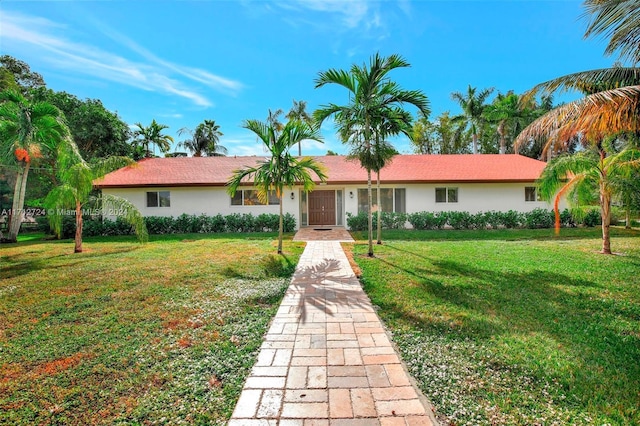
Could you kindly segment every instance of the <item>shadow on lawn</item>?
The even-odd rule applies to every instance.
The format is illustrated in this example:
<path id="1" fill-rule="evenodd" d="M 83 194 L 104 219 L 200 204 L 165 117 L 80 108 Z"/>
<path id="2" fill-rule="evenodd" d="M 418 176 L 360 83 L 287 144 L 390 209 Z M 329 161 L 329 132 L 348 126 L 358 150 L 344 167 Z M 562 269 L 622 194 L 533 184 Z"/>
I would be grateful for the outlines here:
<path id="1" fill-rule="evenodd" d="M 547 348 L 537 348 L 533 350 L 563 351 L 571 362 L 581 367 L 574 374 L 591 387 L 603 379 L 597 371 L 617 371 L 616 376 L 607 378 L 612 392 L 617 388 L 639 387 L 640 383 L 640 335 L 634 332 L 634 326 L 640 319 L 640 306 L 610 296 L 600 284 L 586 279 L 572 277 L 559 272 L 536 270 L 523 272 L 482 269 L 463 262 L 421 255 L 387 245 L 389 249 L 403 252 L 402 257 L 415 256 L 416 261 L 411 270 L 383 258 L 375 258 L 389 268 L 398 269 L 414 277 L 417 287 L 395 290 L 406 293 L 402 297 L 410 301 L 410 307 L 389 298 L 382 302 L 383 316 L 406 320 L 420 328 L 436 330 L 454 338 L 488 340 L 504 335 L 504 341 L 518 341 L 522 344 L 552 344 Z M 420 306 L 442 306 L 443 315 L 420 314 Z M 429 264 L 421 268 L 420 263 Z"/>
<path id="2" fill-rule="evenodd" d="M 341 315 L 351 315 L 351 310 L 355 309 L 359 311 L 373 311 L 369 300 L 363 291 L 357 278 L 352 274 L 345 274 L 338 260 L 325 258 L 321 263 L 296 270 L 293 278 L 294 282 L 285 295 L 285 299 L 290 298 L 297 300 L 295 307 L 296 312 L 300 314 L 303 322 L 311 321 L 314 313 L 337 317 Z"/>
<path id="3" fill-rule="evenodd" d="M 81 253 L 73 253 L 73 246 L 71 245 L 69 250 L 59 254 L 35 259 L 26 257 L 24 252 L 13 255 L 5 256 L 1 256 L 3 266 L 0 272 L 0 279 L 6 279 L 13 278 L 35 272 L 42 272 L 54 268 L 73 268 L 88 262 L 93 258 L 125 253 L 138 250 L 137 246 L 119 248 L 107 251 L 88 251 Z M 63 261 L 68 258 L 68 262 Z"/>

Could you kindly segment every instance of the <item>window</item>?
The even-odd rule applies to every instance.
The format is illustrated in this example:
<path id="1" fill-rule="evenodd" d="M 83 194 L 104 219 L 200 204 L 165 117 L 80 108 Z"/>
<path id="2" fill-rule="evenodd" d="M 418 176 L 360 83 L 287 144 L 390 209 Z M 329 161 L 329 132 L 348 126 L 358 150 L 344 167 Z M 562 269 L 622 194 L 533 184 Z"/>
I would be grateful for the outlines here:
<path id="1" fill-rule="evenodd" d="M 147 207 L 170 207 L 170 191 L 155 191 L 153 192 L 147 192 Z"/>
<path id="2" fill-rule="evenodd" d="M 404 213 L 406 210 L 406 190 L 403 188 L 381 188 L 380 195 L 381 209 L 377 208 L 377 188 L 372 188 L 372 203 L 373 211 L 381 210 L 384 212 L 400 212 Z M 358 212 L 360 213 L 367 212 L 368 206 L 367 189 L 358 189 Z"/>
<path id="3" fill-rule="evenodd" d="M 536 187 L 525 187 L 525 200 L 526 202 L 530 202 L 541 201 L 541 199 Z"/>
<path id="4" fill-rule="evenodd" d="M 450 187 L 446 188 L 442 187 L 440 188 L 435 188 L 436 203 L 458 203 L 458 188 L 454 188 Z"/>
<path id="5" fill-rule="evenodd" d="M 238 206 L 242 205 L 246 206 L 265 205 L 259 198 L 256 190 L 238 190 L 235 194 L 231 199 L 231 206 Z M 268 204 L 271 205 L 279 205 L 279 200 L 276 195 L 275 191 L 270 191 L 269 195 Z"/>

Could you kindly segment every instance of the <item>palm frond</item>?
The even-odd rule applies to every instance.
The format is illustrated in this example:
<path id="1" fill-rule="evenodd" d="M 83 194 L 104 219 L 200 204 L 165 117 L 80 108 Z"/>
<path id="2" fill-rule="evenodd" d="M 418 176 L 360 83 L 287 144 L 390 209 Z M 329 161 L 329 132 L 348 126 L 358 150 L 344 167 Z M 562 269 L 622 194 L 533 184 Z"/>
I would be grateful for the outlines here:
<path id="1" fill-rule="evenodd" d="M 550 144 L 554 140 L 565 141 L 579 134 L 583 135 L 588 139 L 601 139 L 605 136 L 627 131 L 636 132 L 640 130 L 640 85 L 636 86 L 628 86 L 596 93 L 579 100 L 558 107 L 533 122 L 523 130 L 514 142 L 514 146 L 518 147 L 528 142 L 532 138 L 541 137 L 547 137 Z"/>
<path id="2" fill-rule="evenodd" d="M 605 54 L 610 55 L 618 51 L 620 59 L 629 59 L 634 63 L 640 62 L 640 9 L 636 0 L 618 0 L 614 1 L 592 0 L 586 0 L 584 4 L 585 15 L 592 15 L 584 38 L 600 35 L 605 38 L 609 38 L 609 42 L 605 50 Z"/>

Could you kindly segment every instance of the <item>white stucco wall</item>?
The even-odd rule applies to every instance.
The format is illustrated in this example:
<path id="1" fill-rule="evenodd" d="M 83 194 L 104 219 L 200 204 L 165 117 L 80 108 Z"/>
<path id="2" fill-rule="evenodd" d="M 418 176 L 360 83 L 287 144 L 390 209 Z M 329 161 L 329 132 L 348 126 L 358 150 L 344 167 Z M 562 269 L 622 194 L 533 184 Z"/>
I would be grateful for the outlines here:
<path id="1" fill-rule="evenodd" d="M 543 201 L 525 202 L 525 187 L 534 186 L 534 183 L 485 183 L 475 184 L 468 183 L 464 184 L 416 184 L 382 185 L 382 188 L 406 188 L 406 213 L 425 211 L 466 211 L 472 213 L 491 211 L 504 211 L 513 210 L 525 212 L 538 208 L 552 209 L 552 205 Z M 272 213 L 277 214 L 279 210 L 277 205 L 258 206 L 231 206 L 231 200 L 224 187 L 173 187 L 159 188 L 117 188 L 103 189 L 104 193 L 119 196 L 129 200 L 139 209 L 144 216 L 171 216 L 176 217 L 184 213 L 197 215 L 204 214 L 208 215 L 242 213 L 257 215 L 264 213 Z M 345 186 L 323 185 L 316 189 L 342 190 L 344 203 L 343 222 L 346 226 L 346 213 L 358 214 L 358 189 L 366 189 L 366 185 L 355 185 Z M 301 219 L 299 204 L 301 191 L 295 187 L 293 190 L 286 190 L 283 200 L 283 212 L 292 214 L 296 220 L 296 227 L 300 227 Z M 146 195 L 147 191 L 170 191 L 171 207 L 146 207 Z M 435 203 L 435 191 L 436 187 L 458 187 L 458 203 Z M 292 191 L 295 196 L 291 198 Z M 115 218 L 107 214 L 111 219 Z"/>
<path id="2" fill-rule="evenodd" d="M 279 213 L 279 205 L 245 206 L 231 205 L 231 199 L 224 187 L 171 187 L 165 188 L 161 187 L 153 188 L 113 188 L 103 189 L 103 193 L 121 197 L 130 201 L 139 209 L 143 216 L 170 216 L 177 217 L 184 213 L 191 215 L 198 215 L 205 214 L 211 216 L 218 214 L 227 215 L 235 213 L 247 213 L 257 215 L 264 213 Z M 283 199 L 283 212 L 292 214 L 296 219 L 296 225 L 300 222 L 298 203 L 299 199 L 298 190 L 285 192 Z M 147 207 L 146 196 L 148 191 L 170 191 L 170 207 Z M 112 219 L 114 218 L 107 210 L 106 216 Z M 294 199 L 289 195 L 294 191 Z"/>

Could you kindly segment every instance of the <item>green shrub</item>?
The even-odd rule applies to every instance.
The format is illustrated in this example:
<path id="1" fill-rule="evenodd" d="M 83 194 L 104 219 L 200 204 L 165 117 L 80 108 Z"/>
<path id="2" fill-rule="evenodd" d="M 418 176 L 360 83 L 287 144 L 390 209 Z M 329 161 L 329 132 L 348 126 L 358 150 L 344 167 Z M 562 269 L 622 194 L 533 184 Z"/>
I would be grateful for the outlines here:
<path id="1" fill-rule="evenodd" d="M 590 209 L 584 216 L 582 220 L 582 224 L 588 227 L 593 227 L 601 225 L 602 221 L 601 218 L 601 214 L 599 209 Z"/>
<path id="2" fill-rule="evenodd" d="M 407 219 L 414 229 L 424 230 L 433 229 L 439 229 L 443 228 L 446 224 L 447 218 L 446 212 L 437 213 L 431 212 L 418 212 L 409 214 Z"/>
<path id="3" fill-rule="evenodd" d="M 503 226 L 502 213 L 500 212 L 493 211 L 489 211 L 484 213 L 484 218 L 485 228 L 487 224 L 488 225 L 493 229 L 497 229 L 501 226 Z"/>
<path id="4" fill-rule="evenodd" d="M 513 210 L 509 210 L 509 211 L 501 213 L 501 219 L 502 225 L 506 228 L 510 229 L 517 228 L 521 225 L 522 221 L 522 214 L 518 212 Z"/>
<path id="5" fill-rule="evenodd" d="M 468 212 L 457 212 L 451 211 L 447 213 L 447 224 L 454 229 L 473 229 L 473 216 Z"/>
<path id="6" fill-rule="evenodd" d="M 560 218 L 561 226 L 564 227 L 574 227 L 576 226 L 576 222 L 573 216 L 569 210 L 568 209 L 564 209 L 560 214 Z M 555 216 L 554 218 L 554 223 L 555 221 Z"/>
<path id="7" fill-rule="evenodd" d="M 356 215 L 352 215 L 351 213 L 347 213 L 347 225 L 350 230 L 355 231 L 363 231 L 368 230 L 368 217 L 367 213 L 359 213 Z"/>
<path id="8" fill-rule="evenodd" d="M 382 228 L 385 229 L 404 229 L 407 221 L 407 216 L 405 213 L 389 212 L 382 212 L 381 216 Z M 376 217 L 377 220 L 377 214 Z"/>
<path id="9" fill-rule="evenodd" d="M 530 229 L 549 228 L 553 227 L 555 220 L 554 213 L 555 212 L 540 208 L 537 208 L 533 210 L 524 214 L 524 220 L 526 227 Z"/>

